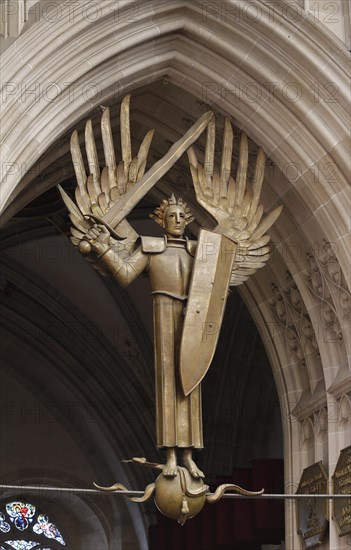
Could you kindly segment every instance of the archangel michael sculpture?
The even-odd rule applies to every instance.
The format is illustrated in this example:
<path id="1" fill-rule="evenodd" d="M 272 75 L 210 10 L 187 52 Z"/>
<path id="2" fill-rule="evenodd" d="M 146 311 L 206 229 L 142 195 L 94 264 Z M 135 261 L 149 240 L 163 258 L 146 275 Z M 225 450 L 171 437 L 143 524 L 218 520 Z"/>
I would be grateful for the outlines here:
<path id="1" fill-rule="evenodd" d="M 215 122 L 212 113 L 205 113 L 159 162 L 144 174 L 153 131 L 147 133 L 136 156 L 132 157 L 129 115 L 130 96 L 122 101 L 120 121 L 122 160 L 117 164 L 113 142 L 109 110 L 104 108 L 101 123 L 105 165 L 101 172 L 91 122 L 86 123 L 85 140 L 89 171 L 87 175 L 76 130 L 71 136 L 71 151 L 78 184 L 74 203 L 61 187 L 61 195 L 69 211 L 72 224 L 71 241 L 102 275 L 110 274 L 124 287 L 130 284 L 145 270 L 149 273 L 153 297 L 155 382 L 156 388 L 156 433 L 157 447 L 165 450 L 167 462 L 163 465 L 148 464 L 145 459 L 133 459 L 138 462 L 160 469 L 159 483 L 147 488 L 144 499 L 132 499 L 143 502 L 156 491 L 155 503 L 167 515 L 177 518 L 181 524 L 195 513 L 183 498 L 204 500 L 207 487 L 202 481 L 204 475 L 194 461 L 193 450 L 203 448 L 201 405 L 201 381 L 209 368 L 215 351 L 229 287 L 241 284 L 259 268 L 265 265 L 269 257 L 269 237 L 266 233 L 282 211 L 280 206 L 263 219 L 263 207 L 259 202 L 264 175 L 265 155 L 261 148 L 258 152 L 252 183 L 247 185 L 248 155 L 248 142 L 246 134 L 241 135 L 237 176 L 232 175 L 233 133 L 231 123 L 226 118 L 220 167 L 215 166 Z M 164 237 L 138 236 L 125 217 L 146 193 L 169 169 L 187 149 L 197 202 L 218 222 L 212 229 L 201 228 L 197 241 L 184 238 L 184 227 L 194 219 L 185 201 L 174 195 L 164 199 L 151 216 L 164 230 Z M 183 501 L 170 512 L 168 508 L 170 500 L 164 485 L 163 478 L 177 480 Z M 206 127 L 207 134 L 204 164 L 199 163 L 192 145 Z M 236 486 L 224 486 L 222 490 L 243 490 Z M 178 466 L 178 449 L 181 454 L 183 467 Z M 117 483 L 110 490 L 122 489 Z"/>

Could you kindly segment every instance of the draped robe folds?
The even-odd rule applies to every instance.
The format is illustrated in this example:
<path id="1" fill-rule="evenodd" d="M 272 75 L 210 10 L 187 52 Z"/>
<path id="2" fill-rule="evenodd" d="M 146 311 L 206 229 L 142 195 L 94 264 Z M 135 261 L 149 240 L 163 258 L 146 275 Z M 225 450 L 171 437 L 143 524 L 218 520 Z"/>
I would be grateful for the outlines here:
<path id="1" fill-rule="evenodd" d="M 184 302 L 163 294 L 155 294 L 154 299 L 155 362 L 156 392 L 156 430 L 158 447 L 186 447 L 202 448 L 201 409 L 201 399 L 200 384 L 186 397 L 182 391 L 179 372 L 179 351 L 183 320 Z"/>
<path id="2" fill-rule="evenodd" d="M 156 403 L 156 425 L 157 447 L 203 448 L 201 401 L 201 388 L 199 384 L 188 396 L 184 395 L 181 385 L 179 367 L 179 355 L 184 315 L 192 270 L 193 260 L 191 251 L 196 243 L 180 239 L 141 238 L 141 244 L 132 255 L 123 259 L 111 249 L 100 258 L 123 287 L 129 285 L 143 270 L 148 268 L 153 296 L 154 340 Z M 189 358 L 189 368 L 191 368 L 191 358 Z"/>

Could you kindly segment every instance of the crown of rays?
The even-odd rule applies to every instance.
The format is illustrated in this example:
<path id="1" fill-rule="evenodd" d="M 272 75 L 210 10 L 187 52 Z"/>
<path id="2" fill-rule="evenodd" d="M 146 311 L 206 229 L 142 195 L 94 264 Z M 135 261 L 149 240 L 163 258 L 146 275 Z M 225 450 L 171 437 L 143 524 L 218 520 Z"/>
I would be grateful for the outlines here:
<path id="1" fill-rule="evenodd" d="M 167 209 L 171 206 L 177 205 L 181 207 L 184 211 L 185 217 L 185 222 L 187 226 L 190 223 L 195 219 L 190 209 L 187 204 L 182 198 L 176 199 L 173 193 L 168 199 L 163 199 L 159 207 L 155 209 L 154 213 L 150 215 L 150 219 L 151 218 L 162 227 L 164 226 L 164 220 Z"/>

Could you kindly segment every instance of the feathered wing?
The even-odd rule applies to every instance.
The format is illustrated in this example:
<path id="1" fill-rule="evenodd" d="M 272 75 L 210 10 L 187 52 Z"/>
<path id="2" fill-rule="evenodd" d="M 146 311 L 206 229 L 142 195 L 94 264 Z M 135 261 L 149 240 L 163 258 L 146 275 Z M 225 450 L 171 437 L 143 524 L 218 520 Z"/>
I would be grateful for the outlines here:
<path id="1" fill-rule="evenodd" d="M 101 126 L 105 165 L 101 171 L 100 169 L 91 119 L 86 123 L 85 132 L 85 146 L 88 163 L 88 174 L 86 170 L 79 142 L 78 132 L 74 131 L 71 137 L 70 147 L 77 183 L 74 202 L 59 185 L 59 190 L 68 210 L 72 224 L 70 237 L 73 244 L 78 247 L 94 224 L 88 216 L 93 215 L 101 218 L 144 174 L 149 150 L 153 136 L 155 130 L 150 130 L 145 136 L 136 156 L 132 156 L 129 109 L 130 101 L 129 95 L 123 99 L 121 106 L 120 124 L 122 159 L 117 163 L 115 152 L 112 133 L 109 108 L 105 108 L 101 120 Z M 118 233 L 126 239 L 118 243 L 119 253 L 129 255 L 134 249 L 138 235 L 125 218 L 118 226 Z M 107 271 L 98 263 L 94 254 L 88 253 L 85 257 L 101 274 L 106 275 Z"/>
<path id="2" fill-rule="evenodd" d="M 270 256 L 268 243 L 270 238 L 266 233 L 281 213 L 282 206 L 278 207 L 263 219 L 263 207 L 260 203 L 260 196 L 264 177 L 265 155 L 262 149 L 258 151 L 252 185 L 247 185 L 248 153 L 248 140 L 246 134 L 242 132 L 240 144 L 239 159 L 236 178 L 232 174 L 233 143 L 234 139 L 232 127 L 229 120 L 225 119 L 224 135 L 220 167 L 215 166 L 215 123 L 214 119 L 208 124 L 204 164 L 199 163 L 193 147 L 189 148 L 188 155 L 192 177 L 198 203 L 210 213 L 217 220 L 217 225 L 214 230 L 228 237 L 238 244 L 230 284 L 232 286 L 240 285 L 259 269 L 265 265 Z"/>

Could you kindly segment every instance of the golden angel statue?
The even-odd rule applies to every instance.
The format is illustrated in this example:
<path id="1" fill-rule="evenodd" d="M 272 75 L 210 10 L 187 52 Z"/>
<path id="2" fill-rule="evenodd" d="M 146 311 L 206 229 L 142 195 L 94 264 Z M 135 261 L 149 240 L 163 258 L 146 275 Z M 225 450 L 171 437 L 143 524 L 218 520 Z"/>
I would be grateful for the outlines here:
<path id="1" fill-rule="evenodd" d="M 263 207 L 259 203 L 264 174 L 265 156 L 262 150 L 258 152 L 252 184 L 247 183 L 248 155 L 248 142 L 245 133 L 241 138 L 238 169 L 235 179 L 232 174 L 233 134 L 230 122 L 226 118 L 221 162 L 219 168 L 215 164 L 215 123 L 212 113 L 206 113 L 170 150 L 165 157 L 144 174 L 153 131 L 146 135 L 136 156 L 132 156 L 130 133 L 128 96 L 122 101 L 120 121 L 122 160 L 116 163 L 108 108 L 104 110 L 102 117 L 102 136 L 106 166 L 100 171 L 91 121 L 86 124 L 86 149 L 89 171 L 87 176 L 76 131 L 71 137 L 71 150 L 77 178 L 76 203 L 61 189 L 62 197 L 69 210 L 72 223 L 71 240 L 101 274 L 111 274 L 123 287 L 129 285 L 144 271 L 148 270 L 153 297 L 155 382 L 156 388 L 156 433 L 157 447 L 166 451 L 166 464 L 162 466 L 163 477 L 174 478 L 179 473 L 177 450 L 181 451 L 183 466 L 194 480 L 205 477 L 194 462 L 193 450 L 203 448 L 201 404 L 201 381 L 210 366 L 216 346 L 229 286 L 241 284 L 268 260 L 269 252 L 267 231 L 280 214 L 281 208 L 277 208 L 262 221 Z M 194 219 L 185 201 L 174 195 L 164 200 L 151 216 L 164 230 L 164 237 L 138 236 L 125 217 L 151 187 L 174 163 L 187 149 L 197 201 L 217 222 L 213 230 L 201 228 L 198 241 L 184 238 L 184 228 Z M 198 161 L 192 144 L 207 126 L 207 135 L 204 165 Z"/>

